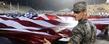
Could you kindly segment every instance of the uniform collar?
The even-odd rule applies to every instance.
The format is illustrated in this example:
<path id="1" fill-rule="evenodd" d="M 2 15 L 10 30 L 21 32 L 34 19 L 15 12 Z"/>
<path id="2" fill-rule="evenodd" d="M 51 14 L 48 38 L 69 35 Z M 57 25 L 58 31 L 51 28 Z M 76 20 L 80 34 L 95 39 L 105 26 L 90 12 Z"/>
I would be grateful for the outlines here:
<path id="1" fill-rule="evenodd" d="M 87 19 L 83 19 L 79 20 L 79 23 L 82 24 L 87 23 Z"/>

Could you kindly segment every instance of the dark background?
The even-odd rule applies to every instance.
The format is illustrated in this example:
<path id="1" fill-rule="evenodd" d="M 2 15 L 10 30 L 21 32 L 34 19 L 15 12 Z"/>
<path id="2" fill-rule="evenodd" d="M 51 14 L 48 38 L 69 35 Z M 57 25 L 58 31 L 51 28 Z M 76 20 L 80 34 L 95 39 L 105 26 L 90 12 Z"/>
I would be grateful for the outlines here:
<path id="1" fill-rule="evenodd" d="M 10 2 L 14 5 L 17 5 L 18 2 L 20 5 L 29 6 L 37 10 L 40 10 L 38 9 L 43 10 L 58 10 L 66 8 L 72 8 L 72 5 L 76 2 L 81 0 L 0 0 L 1 1 L 2 1 L 9 4 Z M 87 0 L 89 4 L 96 4 L 105 3 L 107 1 L 105 0 Z"/>
<path id="2" fill-rule="evenodd" d="M 49 0 L 0 0 L 1 1 L 2 1 L 9 4 L 10 2 L 14 5 L 17 5 L 18 2 L 20 4 L 18 5 L 29 6 L 35 9 L 46 10 L 56 10 L 53 8 L 56 8 L 51 5 L 53 4 L 50 4 Z"/>

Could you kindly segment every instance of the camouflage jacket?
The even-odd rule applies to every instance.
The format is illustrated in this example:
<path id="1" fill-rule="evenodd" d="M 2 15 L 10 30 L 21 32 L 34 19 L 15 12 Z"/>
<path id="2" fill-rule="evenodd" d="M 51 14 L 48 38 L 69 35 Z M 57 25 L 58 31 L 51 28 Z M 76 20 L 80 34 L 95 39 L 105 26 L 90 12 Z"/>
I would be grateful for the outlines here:
<path id="1" fill-rule="evenodd" d="M 73 28 L 72 32 L 72 36 L 69 42 L 67 43 L 70 44 L 94 44 L 94 43 L 96 39 L 96 30 L 95 32 L 96 28 L 95 27 L 91 22 L 87 21 L 83 21 L 79 22 L 79 24 L 75 27 Z"/>

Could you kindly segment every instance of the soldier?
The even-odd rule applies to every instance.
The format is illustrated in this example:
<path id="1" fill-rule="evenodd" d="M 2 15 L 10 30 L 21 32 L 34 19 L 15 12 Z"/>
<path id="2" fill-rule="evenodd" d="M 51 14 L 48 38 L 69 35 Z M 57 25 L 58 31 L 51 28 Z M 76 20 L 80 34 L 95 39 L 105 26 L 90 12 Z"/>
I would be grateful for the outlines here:
<path id="1" fill-rule="evenodd" d="M 70 44 L 94 44 L 94 43 L 96 39 L 96 30 L 95 32 L 96 29 L 94 25 L 90 22 L 87 20 L 88 16 L 86 12 L 86 4 L 87 6 L 86 2 L 78 2 L 73 5 L 74 16 L 75 14 L 75 19 L 79 21 L 78 25 L 77 26 L 73 28 L 72 32 L 72 36 L 69 42 L 67 43 Z"/>

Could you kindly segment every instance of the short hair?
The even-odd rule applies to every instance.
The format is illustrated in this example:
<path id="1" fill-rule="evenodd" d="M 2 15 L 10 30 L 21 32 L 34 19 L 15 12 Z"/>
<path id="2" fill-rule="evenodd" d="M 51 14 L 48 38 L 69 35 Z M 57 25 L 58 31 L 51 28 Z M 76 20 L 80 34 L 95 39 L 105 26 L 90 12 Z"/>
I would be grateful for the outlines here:
<path id="1" fill-rule="evenodd" d="M 86 2 L 82 1 L 83 2 L 78 2 L 73 5 L 73 9 L 71 9 L 75 12 L 73 13 L 80 13 L 81 11 L 85 11 L 86 9 L 86 4 L 87 6 Z"/>

